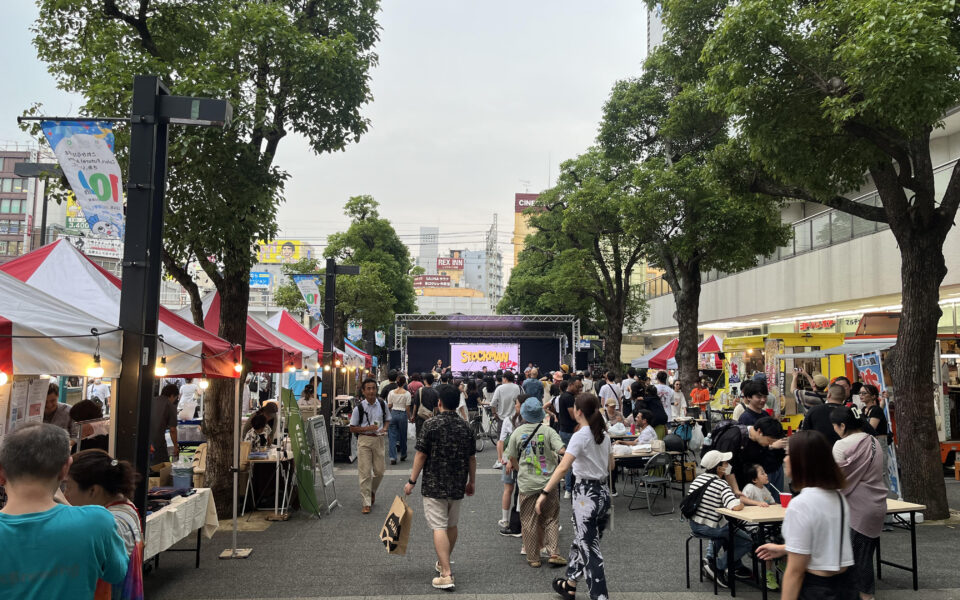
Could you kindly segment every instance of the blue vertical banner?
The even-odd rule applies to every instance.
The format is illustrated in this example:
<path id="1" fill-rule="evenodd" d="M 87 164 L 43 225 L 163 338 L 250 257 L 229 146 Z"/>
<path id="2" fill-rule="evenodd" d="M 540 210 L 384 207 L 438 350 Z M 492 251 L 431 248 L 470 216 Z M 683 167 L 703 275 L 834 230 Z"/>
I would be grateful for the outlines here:
<path id="1" fill-rule="evenodd" d="M 359 341 L 362 337 L 362 321 L 358 320 L 348 320 L 347 334 L 347 338 L 352 341 Z"/>
<path id="2" fill-rule="evenodd" d="M 290 274 L 291 277 L 300 291 L 304 300 L 307 305 L 309 314 L 322 323 L 321 295 L 319 289 L 319 275 L 313 274 Z"/>
<path id="3" fill-rule="evenodd" d="M 881 356 L 879 351 L 865 354 L 852 356 L 851 360 L 860 374 L 860 379 L 863 383 L 876 386 L 882 395 L 887 390 L 883 373 Z M 902 499 L 902 492 L 899 484 L 898 469 L 895 444 L 892 440 L 887 447 L 887 466 L 890 485 L 890 489 L 897 497 Z M 883 408 L 889 431 L 892 432 L 892 423 L 890 411 L 890 405 L 888 401 L 883 401 Z M 888 439 L 894 440 L 891 434 Z"/>
<path id="4" fill-rule="evenodd" d="M 123 214 L 122 173 L 114 155 L 114 138 L 111 123 L 92 121 L 43 121 L 41 125 L 44 134 L 55 154 L 63 172 L 68 181 L 93 236 L 123 238 L 124 227 Z"/>

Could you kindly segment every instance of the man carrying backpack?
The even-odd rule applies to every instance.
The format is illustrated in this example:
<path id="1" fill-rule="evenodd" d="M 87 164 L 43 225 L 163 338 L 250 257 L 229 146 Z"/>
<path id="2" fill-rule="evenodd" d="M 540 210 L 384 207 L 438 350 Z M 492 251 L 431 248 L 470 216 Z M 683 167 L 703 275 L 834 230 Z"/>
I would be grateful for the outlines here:
<path id="1" fill-rule="evenodd" d="M 350 423 L 350 432 L 357 435 L 357 460 L 359 484 L 362 501 L 362 514 L 369 514 L 375 501 L 375 495 L 384 475 L 385 467 L 385 437 L 388 431 L 387 412 L 385 402 L 377 397 L 377 383 L 375 379 L 368 377 L 361 383 L 361 390 L 364 398 L 357 403 L 352 413 Z"/>
<path id="2" fill-rule="evenodd" d="M 731 467 L 725 475 L 726 480 L 737 497 L 742 497 L 742 488 L 751 482 L 746 470 L 752 465 L 759 464 L 769 473 L 777 471 L 781 467 L 783 453 L 779 451 L 786 447 L 786 440 L 781 424 L 770 417 L 762 417 L 751 426 L 741 425 L 732 421 L 723 421 L 716 426 L 711 434 L 712 442 L 710 449 L 725 453 L 731 453 L 730 463 Z"/>

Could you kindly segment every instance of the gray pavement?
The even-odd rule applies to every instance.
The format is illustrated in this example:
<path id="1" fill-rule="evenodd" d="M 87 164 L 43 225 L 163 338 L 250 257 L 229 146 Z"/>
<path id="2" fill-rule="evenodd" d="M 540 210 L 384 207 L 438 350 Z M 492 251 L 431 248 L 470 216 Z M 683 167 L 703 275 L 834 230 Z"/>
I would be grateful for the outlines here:
<path id="1" fill-rule="evenodd" d="M 470 599 L 555 599 L 549 584 L 554 577 L 562 576 L 563 569 L 529 568 L 520 553 L 520 539 L 500 536 L 496 529 L 501 489 L 498 472 L 487 468 L 496 456 L 488 450 L 480 454 L 477 496 L 466 499 L 461 513 L 460 538 L 453 556 L 457 592 L 441 592 L 430 587 L 435 559 L 430 534 L 422 514 L 418 488 L 411 497 L 415 523 L 407 556 L 388 556 L 377 536 L 392 500 L 407 479 L 409 463 L 389 467 L 371 515 L 361 515 L 356 472 L 350 465 L 337 465 L 337 487 L 342 507 L 323 520 L 296 514 L 288 521 L 274 523 L 265 531 L 239 533 L 239 547 L 253 547 L 253 556 L 244 560 L 217 560 L 220 552 L 231 545 L 231 534 L 225 529 L 203 543 L 201 567 L 195 570 L 193 553 L 163 553 L 159 570 L 145 576 L 146 598 L 159 600 L 185 598 L 196 599 L 313 598 L 338 599 L 385 598 L 410 600 L 443 594 Z M 612 528 L 601 541 L 611 598 L 622 600 L 688 600 L 712 598 L 712 586 L 697 579 L 695 546 L 691 544 L 691 589 L 685 587 L 683 545 L 690 527 L 675 514 L 652 518 L 646 511 L 627 511 L 628 498 L 615 498 Z M 960 599 L 960 548 L 954 525 L 924 524 L 918 527 L 921 592 L 912 592 L 910 574 L 885 567 L 877 598 L 932 600 Z M 881 541 L 884 559 L 910 563 L 909 533 L 899 530 L 882 534 Z M 566 552 L 572 536 L 569 505 L 561 508 L 561 542 Z M 947 480 L 952 507 L 960 508 L 960 483 Z M 760 598 L 760 594 L 740 585 L 737 597 Z M 579 597 L 588 597 L 581 581 Z M 180 547 L 188 547 L 191 540 L 185 540 Z"/>

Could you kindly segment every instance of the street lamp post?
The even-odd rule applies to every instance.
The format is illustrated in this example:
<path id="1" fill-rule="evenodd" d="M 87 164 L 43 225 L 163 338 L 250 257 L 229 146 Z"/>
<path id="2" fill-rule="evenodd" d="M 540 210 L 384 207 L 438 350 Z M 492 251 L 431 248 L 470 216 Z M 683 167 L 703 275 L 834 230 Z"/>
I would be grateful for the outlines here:
<path id="1" fill-rule="evenodd" d="M 46 231 L 48 208 L 47 204 L 48 198 L 49 177 L 62 177 L 63 173 L 59 166 L 55 163 L 29 163 L 23 162 L 15 164 L 14 172 L 18 176 L 24 178 L 43 178 L 44 182 L 44 186 L 41 215 L 41 241 L 40 246 L 46 245 L 47 240 Z"/>

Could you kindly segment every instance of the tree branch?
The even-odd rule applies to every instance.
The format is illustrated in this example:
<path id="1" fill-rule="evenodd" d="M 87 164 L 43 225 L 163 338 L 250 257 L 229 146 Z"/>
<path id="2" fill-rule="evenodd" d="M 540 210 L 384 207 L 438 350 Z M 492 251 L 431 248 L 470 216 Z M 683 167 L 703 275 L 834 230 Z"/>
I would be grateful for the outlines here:
<path id="1" fill-rule="evenodd" d="M 132 15 L 122 12 L 117 5 L 115 0 L 104 0 L 103 7 L 103 12 L 105 16 L 123 21 L 134 28 L 138 33 L 141 46 L 151 55 L 158 58 L 160 57 L 160 53 L 147 26 L 147 21 L 146 17 L 149 6 L 149 0 L 140 0 L 138 14 L 136 17 Z"/>
<path id="2" fill-rule="evenodd" d="M 953 225 L 957 212 L 960 207 L 960 160 L 954 166 L 952 174 L 947 186 L 943 199 L 937 210 L 943 220 L 944 226 L 949 227 Z"/>
<path id="3" fill-rule="evenodd" d="M 899 164 L 899 173 L 898 178 L 901 186 L 912 188 L 914 184 L 913 175 L 913 167 L 906 141 L 890 134 L 856 121 L 848 121 L 843 125 L 843 129 L 852 135 L 870 142 Z"/>
<path id="4" fill-rule="evenodd" d="M 213 264 L 209 260 L 207 255 L 199 252 L 195 247 L 191 247 L 191 251 L 195 256 L 200 266 L 212 281 L 219 291 L 223 284 L 224 278 L 216 269 Z"/>
<path id="5" fill-rule="evenodd" d="M 165 248 L 162 255 L 163 264 L 166 270 L 189 294 L 191 302 L 190 306 L 194 324 L 200 327 L 204 327 L 204 317 L 202 307 L 202 302 L 198 286 L 188 273 L 173 257 Z"/>
<path id="6" fill-rule="evenodd" d="M 888 219 L 885 209 L 855 202 L 845 197 L 839 195 L 828 198 L 819 198 L 802 188 L 783 185 L 757 174 L 749 184 L 749 191 L 772 196 L 798 199 L 823 205 L 871 221 L 887 223 Z"/>

